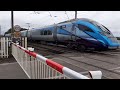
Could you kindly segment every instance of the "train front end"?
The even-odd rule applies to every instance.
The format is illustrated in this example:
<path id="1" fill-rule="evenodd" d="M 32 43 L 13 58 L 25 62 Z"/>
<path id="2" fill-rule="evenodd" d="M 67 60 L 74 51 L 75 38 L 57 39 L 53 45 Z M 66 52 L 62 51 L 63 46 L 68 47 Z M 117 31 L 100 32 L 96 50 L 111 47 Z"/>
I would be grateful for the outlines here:
<path id="1" fill-rule="evenodd" d="M 115 49 L 120 48 L 120 43 L 117 39 L 115 36 L 114 38 L 114 36 L 110 30 L 103 25 L 98 23 L 97 24 L 97 25 L 100 30 L 99 32 L 100 34 L 103 38 L 102 42 L 103 41 L 104 42 L 108 49 Z"/>
<path id="2" fill-rule="evenodd" d="M 107 38 L 109 39 L 107 39 L 108 43 L 108 49 L 115 49 L 120 48 L 120 44 L 116 37 L 112 36 L 113 37 L 108 36 Z"/>
<path id="3" fill-rule="evenodd" d="M 103 25 L 95 21 L 88 19 L 83 18 L 79 20 L 81 20 L 79 23 L 83 24 L 92 29 L 91 32 L 87 30 L 87 31 L 85 30 L 83 31 L 94 39 L 96 40 L 89 41 L 92 43 L 94 43 L 92 44 L 97 46 L 93 46 L 97 49 L 115 49 L 120 48 L 120 43 L 117 39 L 115 36 L 114 38 L 114 36 L 110 30 Z"/>

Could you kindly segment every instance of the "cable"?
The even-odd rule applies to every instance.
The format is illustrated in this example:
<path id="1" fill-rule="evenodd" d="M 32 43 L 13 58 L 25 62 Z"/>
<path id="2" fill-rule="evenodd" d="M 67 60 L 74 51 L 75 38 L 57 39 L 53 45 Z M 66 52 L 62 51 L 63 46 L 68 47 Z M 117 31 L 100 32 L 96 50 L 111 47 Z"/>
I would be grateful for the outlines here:
<path id="1" fill-rule="evenodd" d="M 68 15 L 66 11 L 65 12 L 66 16 L 67 15 L 68 20 L 70 20 Z"/>

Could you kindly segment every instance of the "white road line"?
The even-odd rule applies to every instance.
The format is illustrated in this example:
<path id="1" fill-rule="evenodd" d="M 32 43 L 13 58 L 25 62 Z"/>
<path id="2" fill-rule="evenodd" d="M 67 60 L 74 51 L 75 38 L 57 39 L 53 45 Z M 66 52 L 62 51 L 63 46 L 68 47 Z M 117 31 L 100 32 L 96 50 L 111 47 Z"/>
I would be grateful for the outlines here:
<path id="1" fill-rule="evenodd" d="M 108 69 L 111 70 L 120 69 L 120 67 L 115 67 L 117 68 Z"/>
<path id="2" fill-rule="evenodd" d="M 5 65 L 16 64 L 18 62 L 13 62 L 15 63 L 4 63 L 0 64 L 1 65 Z"/>

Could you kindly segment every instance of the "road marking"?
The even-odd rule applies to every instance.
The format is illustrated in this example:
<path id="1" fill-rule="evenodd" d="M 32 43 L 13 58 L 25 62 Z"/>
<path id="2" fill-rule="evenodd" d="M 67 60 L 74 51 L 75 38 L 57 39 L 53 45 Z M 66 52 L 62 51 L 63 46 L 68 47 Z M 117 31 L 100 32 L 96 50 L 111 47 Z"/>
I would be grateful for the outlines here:
<path id="1" fill-rule="evenodd" d="M 120 70 L 115 70 L 116 72 L 120 72 Z"/>
<path id="2" fill-rule="evenodd" d="M 108 69 L 111 70 L 120 69 L 120 67 L 115 67 L 117 68 Z"/>
<path id="3" fill-rule="evenodd" d="M 4 63 L 0 64 L 1 65 L 6 65 L 13 64 L 17 64 L 17 62 L 13 62 L 15 63 Z"/>

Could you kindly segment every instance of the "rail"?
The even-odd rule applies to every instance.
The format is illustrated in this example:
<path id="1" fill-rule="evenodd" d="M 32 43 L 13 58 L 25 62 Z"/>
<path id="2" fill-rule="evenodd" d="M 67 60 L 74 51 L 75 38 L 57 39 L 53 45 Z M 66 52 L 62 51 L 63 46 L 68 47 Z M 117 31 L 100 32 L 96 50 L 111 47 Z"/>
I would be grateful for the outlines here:
<path id="1" fill-rule="evenodd" d="M 40 55 L 32 51 L 32 48 L 31 48 L 28 50 L 15 43 L 12 42 L 12 54 L 16 60 L 19 64 L 30 79 L 92 79 L 90 78 L 95 79 L 101 79 L 102 75 L 102 72 L 100 71 L 89 71 L 90 77 L 85 76 L 68 68 L 61 65 L 55 62 Z"/>

